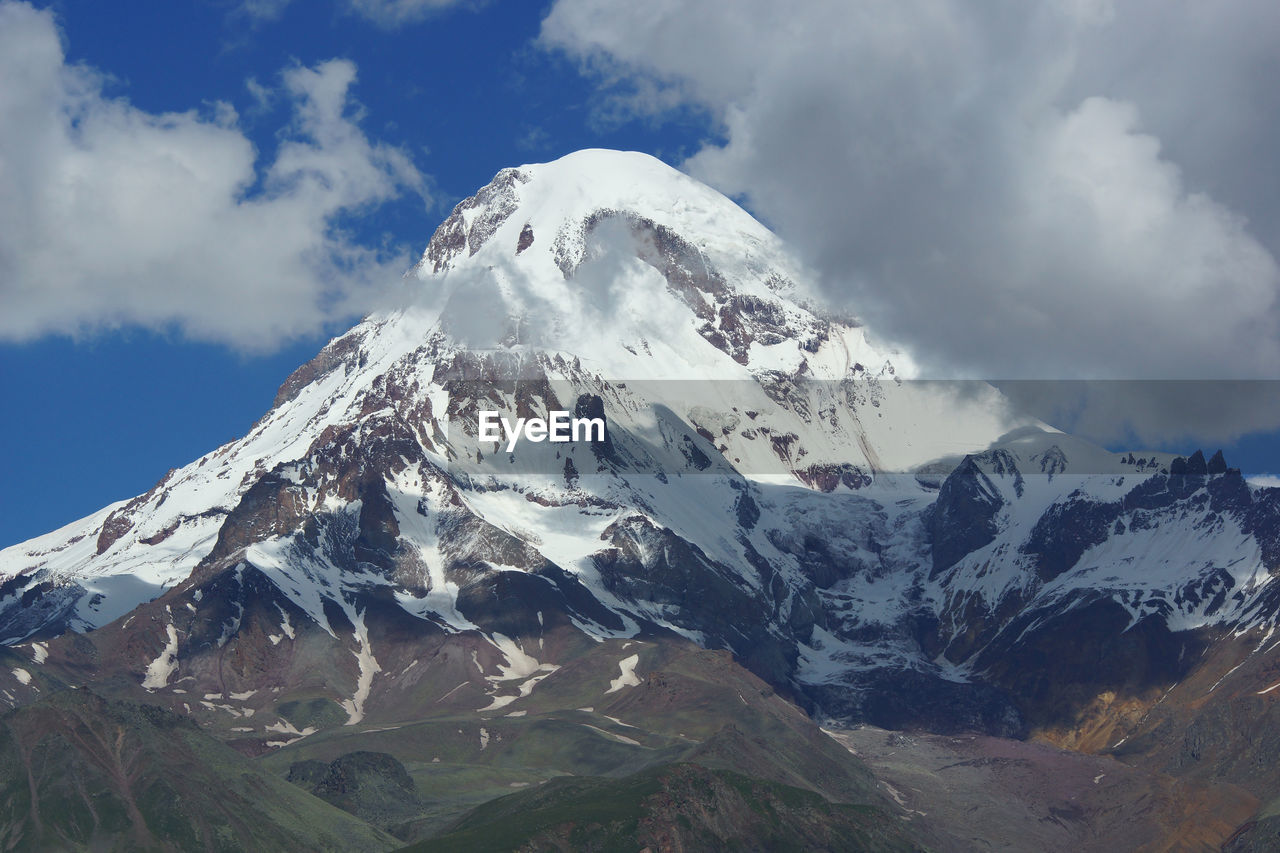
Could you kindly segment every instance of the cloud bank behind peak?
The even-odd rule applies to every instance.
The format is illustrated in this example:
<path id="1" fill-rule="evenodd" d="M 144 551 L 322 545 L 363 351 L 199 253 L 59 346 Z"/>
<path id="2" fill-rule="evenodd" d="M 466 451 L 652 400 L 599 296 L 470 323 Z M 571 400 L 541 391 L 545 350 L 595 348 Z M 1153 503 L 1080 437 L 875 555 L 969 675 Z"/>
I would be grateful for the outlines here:
<path id="1" fill-rule="evenodd" d="M 1280 176 L 1264 162 L 1280 144 L 1280 95 L 1258 82 L 1279 63 L 1270 47 L 1280 36 L 1280 11 L 1237 0 L 1205 7 L 1189 2 L 1112 5 L 1104 0 L 976 4 L 950 0 L 904 0 L 900 3 L 661 0 L 637 6 L 594 0 L 558 0 L 543 23 L 540 44 L 574 57 L 610 91 L 601 108 L 652 117 L 690 106 L 706 111 L 721 134 L 687 160 L 686 170 L 747 202 L 820 270 L 828 295 L 859 312 L 876 332 L 906 346 L 939 376 L 1184 378 L 1273 377 L 1280 362 L 1277 307 Z"/>

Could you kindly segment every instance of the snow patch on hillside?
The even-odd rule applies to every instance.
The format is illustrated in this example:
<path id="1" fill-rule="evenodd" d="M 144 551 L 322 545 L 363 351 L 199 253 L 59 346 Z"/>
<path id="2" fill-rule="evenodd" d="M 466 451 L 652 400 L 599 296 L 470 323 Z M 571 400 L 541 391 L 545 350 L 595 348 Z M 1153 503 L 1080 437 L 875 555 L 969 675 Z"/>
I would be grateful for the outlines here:
<path id="1" fill-rule="evenodd" d="M 173 623 L 167 623 L 166 628 L 167 641 L 159 656 L 148 665 L 142 686 L 150 691 L 161 688 L 167 685 L 169 680 L 177 668 L 178 637 Z"/>
<path id="2" fill-rule="evenodd" d="M 359 669 L 356 691 L 352 697 L 341 702 L 342 707 L 348 712 L 348 719 L 344 725 L 351 726 L 361 722 L 365 715 L 365 704 L 370 694 L 374 676 L 383 670 L 373 655 L 365 622 L 365 611 L 357 613 L 348 613 L 355 627 L 352 637 L 359 644 L 359 648 L 351 653 L 357 658 Z"/>
<path id="3" fill-rule="evenodd" d="M 638 686 L 641 682 L 635 671 L 639 660 L 639 654 L 634 654 L 619 661 L 620 676 L 611 680 L 609 688 L 603 692 L 608 694 L 620 691 L 623 687 Z"/>

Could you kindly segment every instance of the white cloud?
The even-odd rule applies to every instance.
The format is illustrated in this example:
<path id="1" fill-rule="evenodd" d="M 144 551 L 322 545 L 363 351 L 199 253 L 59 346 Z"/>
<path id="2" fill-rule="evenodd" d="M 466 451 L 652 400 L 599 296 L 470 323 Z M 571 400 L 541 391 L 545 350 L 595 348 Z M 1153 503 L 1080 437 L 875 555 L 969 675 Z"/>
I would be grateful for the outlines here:
<path id="1" fill-rule="evenodd" d="M 441 11 L 460 5 L 476 5 L 483 0 L 342 0 L 340 5 L 348 12 L 363 17 L 384 28 L 393 29 L 407 24 L 418 23 Z M 278 19 L 293 0 L 242 0 L 239 9 L 251 17 L 268 20 Z"/>
<path id="2" fill-rule="evenodd" d="M 1279 184 L 1268 161 L 1280 140 L 1277 108 L 1275 88 L 1247 84 L 1270 60 L 1280 14 L 1244 0 L 1225 0 L 1206 14 L 1193 4 L 1137 3 L 1138 12 L 1100 0 L 987 4 L 948 0 L 767 2 L 558 0 L 543 23 L 542 43 L 578 58 L 630 111 L 660 114 L 676 104 L 706 109 L 723 135 L 684 164 L 693 174 L 740 197 L 808 255 L 832 294 L 865 317 L 873 330 L 907 345 L 937 375 L 1204 378 L 1274 376 L 1280 364 L 1279 269 L 1274 258 Z M 1229 132 L 1248 133 L 1253 159 L 1240 162 L 1245 146 Z M 1197 115 L 1213 115 L 1231 132 L 1200 125 Z M 1203 69 L 1181 67 L 1190 52 Z M 1162 88 L 1163 73 L 1185 88 Z M 1155 134 L 1179 134 L 1173 146 Z"/>
<path id="3" fill-rule="evenodd" d="M 240 8 L 245 13 L 253 18 L 272 20 L 279 18 L 292 0 L 242 0 Z"/>
<path id="4" fill-rule="evenodd" d="M 455 6 L 462 5 L 467 0 L 347 0 L 346 4 L 351 11 L 362 16 L 383 27 L 392 28 L 424 20 L 436 13 Z"/>
<path id="5" fill-rule="evenodd" d="M 1249 475 L 1246 479 L 1248 483 L 1256 488 L 1280 488 L 1280 477 L 1270 474 L 1258 474 L 1254 475 Z"/>
<path id="6" fill-rule="evenodd" d="M 21 341 L 52 333 L 74 334 L 119 326 L 178 329 L 190 338 L 223 342 L 245 349 L 266 349 L 362 311 L 380 285 L 396 281 L 410 259 L 362 245 L 337 226 L 341 217 L 369 209 L 409 191 L 427 198 L 423 179 L 403 150 L 369 140 L 358 127 L 349 93 L 357 71 L 351 62 L 336 60 L 284 72 L 281 93 L 294 105 L 293 123 L 283 131 L 275 161 L 262 165 L 229 105 L 218 105 L 208 117 L 195 112 L 151 114 L 103 94 L 101 74 L 66 62 L 52 15 L 21 2 L 0 2 L 0 307 L 0 340 Z"/>

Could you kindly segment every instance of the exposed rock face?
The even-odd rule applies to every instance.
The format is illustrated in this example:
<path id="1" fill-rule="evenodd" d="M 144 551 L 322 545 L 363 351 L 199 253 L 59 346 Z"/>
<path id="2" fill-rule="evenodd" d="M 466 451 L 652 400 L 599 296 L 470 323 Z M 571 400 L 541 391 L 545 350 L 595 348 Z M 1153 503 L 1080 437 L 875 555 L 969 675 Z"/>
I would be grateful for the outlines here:
<path id="1" fill-rule="evenodd" d="M 1026 543 L 1022 547 L 1023 552 L 1036 558 L 1038 579 L 1043 582 L 1049 582 L 1076 565 L 1086 550 L 1103 542 L 1116 531 L 1122 508 L 1121 503 L 1106 503 L 1090 500 L 1080 494 L 1073 493 L 1064 502 L 1054 505 L 1039 518 Z"/>
<path id="2" fill-rule="evenodd" d="M 445 221 L 437 228 L 417 269 L 430 266 L 431 272 L 438 273 L 448 268 L 454 260 L 464 252 L 473 257 L 485 243 L 518 208 L 518 198 L 514 188 L 520 183 L 527 182 L 528 177 L 518 169 L 504 169 L 485 187 L 475 195 L 460 202 Z"/>
<path id="3" fill-rule="evenodd" d="M 992 482 L 992 477 L 1013 477 L 1015 490 L 1020 493 L 1021 475 L 1008 452 L 995 451 L 981 456 L 967 456 L 961 464 L 943 483 L 932 513 L 932 535 L 933 577 L 952 566 L 962 557 L 992 542 L 997 535 L 996 515 L 1004 505 L 999 489 Z"/>
<path id="4" fill-rule="evenodd" d="M 524 251 L 533 243 L 534 235 L 531 227 L 527 223 L 521 231 L 517 244 L 516 252 L 518 254 Z"/>

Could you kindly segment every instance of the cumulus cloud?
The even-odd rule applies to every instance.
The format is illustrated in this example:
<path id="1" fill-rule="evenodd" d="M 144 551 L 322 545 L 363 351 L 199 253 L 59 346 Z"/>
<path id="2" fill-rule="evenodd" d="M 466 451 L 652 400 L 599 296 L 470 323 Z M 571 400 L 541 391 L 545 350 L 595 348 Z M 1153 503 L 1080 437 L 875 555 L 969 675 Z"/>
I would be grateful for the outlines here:
<path id="1" fill-rule="evenodd" d="M 689 106 L 706 111 L 721 134 L 687 161 L 685 169 L 745 201 L 808 257 L 831 295 L 863 316 L 874 331 L 906 346 L 935 375 L 1014 377 L 1273 377 L 1280 362 L 1277 178 L 1267 161 L 1280 143 L 1280 99 L 1263 70 L 1276 67 L 1280 14 L 1244 0 L 1212 4 L 1065 0 L 1042 4 L 942 0 L 769 2 L 558 0 L 542 24 L 541 44 L 576 57 L 611 93 L 609 108 L 654 115 Z"/>
<path id="2" fill-rule="evenodd" d="M 361 130 L 350 92 L 357 70 L 351 62 L 335 60 L 283 72 L 280 94 L 292 103 L 293 115 L 272 162 L 262 163 L 229 104 L 198 112 L 152 114 L 104 94 L 101 73 L 66 61 L 52 14 L 24 3 L 0 2 L 0 306 L 0 340 L 21 341 L 52 333 L 74 334 L 119 326 L 178 329 L 190 338 L 222 342 L 246 349 L 265 349 L 361 312 L 382 284 L 396 281 L 408 264 L 408 256 L 363 245 L 338 226 L 342 220 L 409 192 L 427 198 L 424 180 L 403 150 L 370 140 Z"/>

